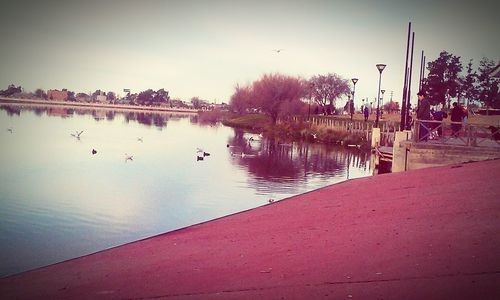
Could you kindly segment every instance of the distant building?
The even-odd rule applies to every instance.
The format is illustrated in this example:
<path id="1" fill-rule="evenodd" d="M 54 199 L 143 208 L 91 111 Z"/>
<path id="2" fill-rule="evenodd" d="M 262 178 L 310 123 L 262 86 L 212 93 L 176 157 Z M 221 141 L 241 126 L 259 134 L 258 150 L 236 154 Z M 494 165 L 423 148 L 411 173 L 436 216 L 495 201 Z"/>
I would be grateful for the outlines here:
<path id="1" fill-rule="evenodd" d="M 60 101 L 64 101 L 68 100 L 68 91 L 66 90 L 58 91 L 60 90 L 49 90 L 47 93 L 47 98 L 50 100 Z"/>
<path id="2" fill-rule="evenodd" d="M 97 102 L 101 102 L 102 103 L 107 102 L 107 96 L 101 93 L 101 94 L 96 96 L 96 100 Z"/>

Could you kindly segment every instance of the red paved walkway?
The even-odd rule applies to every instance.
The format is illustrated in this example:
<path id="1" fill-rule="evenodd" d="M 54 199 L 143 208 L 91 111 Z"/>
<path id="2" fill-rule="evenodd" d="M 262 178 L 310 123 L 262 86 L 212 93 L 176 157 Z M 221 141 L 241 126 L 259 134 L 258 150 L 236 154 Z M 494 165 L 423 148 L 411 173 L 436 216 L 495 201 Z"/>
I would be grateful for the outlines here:
<path id="1" fill-rule="evenodd" d="M 441 167 L 353 180 L 259 208 L 80 258 L 0 280 L 0 298 L 5 299 L 23 298 L 68 299 L 155 299 L 159 298 L 214 299 L 320 299 L 500 299 L 500 160 L 449 167 Z"/>

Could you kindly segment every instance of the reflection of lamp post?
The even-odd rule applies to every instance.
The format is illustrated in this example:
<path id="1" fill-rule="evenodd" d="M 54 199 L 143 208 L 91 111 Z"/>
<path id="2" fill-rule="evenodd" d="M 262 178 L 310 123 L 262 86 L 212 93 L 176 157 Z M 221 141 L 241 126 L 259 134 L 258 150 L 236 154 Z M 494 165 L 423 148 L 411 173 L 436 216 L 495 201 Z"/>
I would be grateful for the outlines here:
<path id="1" fill-rule="evenodd" d="M 384 100 L 383 102 L 385 90 L 383 89 L 380 91 L 382 95 L 381 100 L 381 107 L 382 107 L 381 111 L 381 115 L 383 115 L 384 107 Z"/>
<path id="2" fill-rule="evenodd" d="M 378 89 L 377 106 L 377 113 L 376 118 L 375 127 L 378 128 L 379 119 L 380 109 L 380 92 L 381 80 L 381 76 L 382 72 L 386 66 L 385 64 L 377 64 L 376 66 L 379 71 L 379 85 Z"/>
<path id="3" fill-rule="evenodd" d="M 357 78 L 353 78 L 351 79 L 352 81 L 354 86 L 352 94 L 352 102 L 349 104 L 350 106 L 351 121 L 353 120 L 354 106 L 355 91 L 355 87 L 358 80 Z"/>

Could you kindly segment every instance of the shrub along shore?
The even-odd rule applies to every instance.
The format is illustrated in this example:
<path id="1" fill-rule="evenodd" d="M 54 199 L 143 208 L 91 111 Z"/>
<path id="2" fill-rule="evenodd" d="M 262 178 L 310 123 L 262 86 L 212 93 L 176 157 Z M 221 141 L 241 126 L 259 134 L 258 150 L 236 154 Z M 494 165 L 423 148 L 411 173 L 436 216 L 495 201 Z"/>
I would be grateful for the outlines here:
<path id="1" fill-rule="evenodd" d="M 336 130 L 319 125 L 311 124 L 307 122 L 299 122 L 283 120 L 278 120 L 277 124 L 273 124 L 271 118 L 264 114 L 254 114 L 234 115 L 227 112 L 213 111 L 199 113 L 201 122 L 214 122 L 221 121 L 224 125 L 237 128 L 241 128 L 256 133 L 262 133 L 264 136 L 276 138 L 288 141 L 304 141 L 320 143 L 331 145 L 339 145 L 350 146 L 354 145 L 359 148 L 370 148 L 365 136 L 345 131 Z"/>

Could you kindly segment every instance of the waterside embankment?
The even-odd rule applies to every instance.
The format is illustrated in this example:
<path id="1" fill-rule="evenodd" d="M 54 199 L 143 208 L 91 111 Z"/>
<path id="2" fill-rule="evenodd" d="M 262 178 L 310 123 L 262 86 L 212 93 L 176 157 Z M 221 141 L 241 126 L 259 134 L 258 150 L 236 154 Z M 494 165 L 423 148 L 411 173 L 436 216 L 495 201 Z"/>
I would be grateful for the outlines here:
<path id="1" fill-rule="evenodd" d="M 352 180 L 293 197 L 261 207 L 68 261 L 5 278 L 0 280 L 0 293 L 4 299 L 179 299 L 397 299 L 494 299 L 500 295 L 500 190 L 500 160 L 478 162 L 416 170 Z"/>

